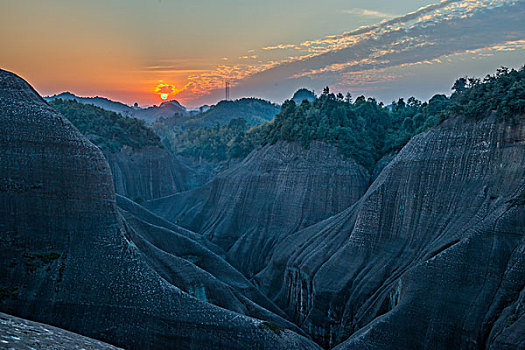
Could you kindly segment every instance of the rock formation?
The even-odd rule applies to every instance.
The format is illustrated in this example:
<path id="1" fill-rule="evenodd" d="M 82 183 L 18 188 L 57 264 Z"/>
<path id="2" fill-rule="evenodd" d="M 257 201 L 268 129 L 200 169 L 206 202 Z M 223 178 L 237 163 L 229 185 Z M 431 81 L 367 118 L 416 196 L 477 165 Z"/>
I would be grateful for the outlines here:
<path id="1" fill-rule="evenodd" d="M 179 192 L 194 188 L 201 184 L 195 175 L 193 170 L 183 163 L 180 158 L 172 154 L 167 150 L 159 147 L 149 146 L 139 149 L 124 146 L 119 152 L 113 153 L 109 151 L 103 152 L 110 166 L 113 177 L 116 192 L 129 198 L 137 200 L 149 200 L 166 196 Z"/>
<path id="2" fill-rule="evenodd" d="M 385 168 L 358 202 L 339 214 L 287 237 L 278 244 L 268 267 L 256 277 L 262 291 L 272 298 L 293 320 L 327 348 L 343 342 L 337 349 L 502 349 L 516 349 L 525 347 L 524 287 L 525 281 L 525 116 L 504 117 L 495 114 L 478 121 L 460 117 L 450 118 L 440 125 L 412 139 Z"/>
<path id="3" fill-rule="evenodd" d="M 248 276 L 252 276 L 263 268 L 266 264 L 275 244 L 289 234 L 320 221 L 345 209 L 359 199 L 364 193 L 369 184 L 369 174 L 365 169 L 351 160 L 344 160 L 334 147 L 318 142 L 313 142 L 308 150 L 297 143 L 280 142 L 254 151 L 241 163 L 219 174 L 210 182 L 198 189 L 155 200 L 144 204 L 151 210 L 168 220 L 203 235 L 228 252 L 228 256 L 232 263 Z"/>
<path id="4" fill-rule="evenodd" d="M 48 325 L 27 320 L 2 313 L 0 313 L 0 348 L 23 350 L 35 349 L 44 350 L 79 350 L 83 349 L 98 350 L 117 350 L 117 348 L 108 344 Z"/>
<path id="5" fill-rule="evenodd" d="M 294 348 L 317 349 L 314 343 L 281 325 L 267 320 L 279 322 L 282 318 L 245 297 L 258 294 L 227 263 L 205 272 L 198 264 L 206 268 L 207 260 L 191 262 L 192 257 L 181 258 L 174 255 L 200 250 L 208 260 L 219 256 L 203 246 L 196 248 L 197 238 L 183 247 L 169 242 L 181 241 L 193 235 L 189 231 L 167 232 L 159 226 L 156 231 L 147 231 L 148 224 L 134 219 L 133 210 L 118 209 L 109 168 L 100 150 L 88 141 L 67 121 L 54 110 L 24 81 L 12 73 L 0 70 L 0 218 L 0 311 L 52 325 L 129 349 L 162 349 L 173 348 L 196 349 L 285 349 Z M 232 311 L 203 300 L 202 288 L 190 291 L 191 276 L 177 276 L 174 270 L 179 266 L 192 270 L 198 278 L 210 273 L 207 283 L 214 286 L 213 295 L 226 307 L 240 307 Z M 258 301 L 279 310 L 261 296 Z M 236 303 L 227 296 L 227 292 L 241 299 Z M 166 235 L 171 241 L 157 240 L 160 234 Z M 263 320 L 249 317 L 244 314 L 258 314 Z M 226 282 L 242 284 L 233 287 Z"/>
<path id="6" fill-rule="evenodd" d="M 44 101 L 27 83 L 13 74 L 0 70 L 0 277 L 0 311 L 52 325 L 129 349 L 320 349 L 305 334 L 324 347 L 338 349 L 525 349 L 525 116 L 493 113 L 478 119 L 456 116 L 413 138 L 399 153 L 383 157 L 372 175 L 351 160 L 344 160 L 335 148 L 314 141 L 308 150 L 298 144 L 282 142 L 254 150 L 245 160 L 224 171 L 201 188 L 150 201 L 144 207 L 115 194 L 110 169 L 101 152 Z M 141 191 L 154 181 L 141 174 L 131 185 Z M 127 161 L 115 160 L 123 176 L 133 171 Z M 142 160 L 139 170 L 153 167 Z"/>

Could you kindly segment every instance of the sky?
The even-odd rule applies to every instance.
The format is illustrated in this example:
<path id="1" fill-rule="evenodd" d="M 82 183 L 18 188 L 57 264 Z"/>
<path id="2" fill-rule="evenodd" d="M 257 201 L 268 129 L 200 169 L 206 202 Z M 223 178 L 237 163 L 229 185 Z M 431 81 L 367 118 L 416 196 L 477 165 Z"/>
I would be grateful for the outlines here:
<path id="1" fill-rule="evenodd" d="M 413 96 L 425 101 L 437 93 L 449 94 L 454 80 L 462 76 L 484 76 L 502 66 L 517 68 L 525 65 L 525 0 L 419 0 L 372 0 L 362 1 L 340 0 L 98 0 L 0 0 L 0 68 L 12 71 L 24 77 L 44 96 L 67 91 L 83 96 L 102 96 L 129 104 L 150 105 L 162 103 L 163 99 L 176 99 L 188 107 L 213 104 L 224 98 L 225 81 L 231 82 L 231 98 L 258 97 L 281 103 L 302 86 L 319 92 L 327 85 L 332 91 L 374 97 L 386 104 L 401 97 Z"/>

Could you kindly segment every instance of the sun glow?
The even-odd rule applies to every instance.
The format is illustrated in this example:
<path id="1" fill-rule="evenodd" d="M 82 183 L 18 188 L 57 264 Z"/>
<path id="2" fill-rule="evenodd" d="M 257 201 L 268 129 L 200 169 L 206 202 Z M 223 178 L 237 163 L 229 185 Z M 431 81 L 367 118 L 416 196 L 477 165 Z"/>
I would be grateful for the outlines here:
<path id="1" fill-rule="evenodd" d="M 176 93 L 180 90 L 178 90 L 171 84 L 169 84 L 161 82 L 155 87 L 154 92 L 159 95 L 160 99 L 165 100 L 167 100 L 170 95 Z"/>

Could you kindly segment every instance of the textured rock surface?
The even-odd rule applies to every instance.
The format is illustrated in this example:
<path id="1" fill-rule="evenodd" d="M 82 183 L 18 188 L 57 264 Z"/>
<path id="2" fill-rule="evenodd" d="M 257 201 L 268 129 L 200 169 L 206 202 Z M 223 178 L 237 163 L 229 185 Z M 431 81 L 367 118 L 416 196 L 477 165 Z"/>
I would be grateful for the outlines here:
<path id="1" fill-rule="evenodd" d="M 108 344 L 76 334 L 65 330 L 48 325 L 27 320 L 2 313 L 0 313 L 0 348 L 22 350 L 30 350 L 34 349 L 43 350 L 79 350 L 83 349 L 98 350 L 116 350 L 117 348 Z"/>
<path id="2" fill-rule="evenodd" d="M 346 161 L 340 156 L 335 148 L 319 142 L 313 142 L 308 150 L 298 144 L 282 142 L 253 151 L 242 163 L 219 174 L 210 182 L 198 189 L 149 202 L 145 205 L 156 213 L 170 221 L 202 234 L 228 252 L 229 259 L 247 275 L 252 276 L 264 267 L 276 243 L 287 235 L 344 210 L 362 196 L 369 184 L 369 175 L 365 169 L 350 160 Z"/>
<path id="3" fill-rule="evenodd" d="M 117 208 L 110 171 L 101 151 L 90 143 L 67 121 L 50 108 L 26 82 L 11 73 L 0 70 L 0 215 L 0 310 L 18 316 L 50 324 L 130 349 L 162 349 L 173 348 L 196 349 L 263 349 L 316 348 L 315 344 L 289 330 L 276 331 L 271 324 L 216 306 L 192 296 L 172 283 L 166 267 L 157 271 L 149 250 L 142 252 L 135 242 L 139 240 L 132 224 L 127 223 Z"/>
<path id="4" fill-rule="evenodd" d="M 119 196 L 117 200 L 121 212 L 126 220 L 132 241 L 138 248 L 144 256 L 148 264 L 166 280 L 196 298 L 245 315 L 255 317 L 301 333 L 300 329 L 280 316 L 286 315 L 270 301 L 250 282 L 239 272 L 226 262 L 221 256 L 224 252 L 201 236 L 189 231 L 166 222 L 130 200 Z"/>
<path id="5" fill-rule="evenodd" d="M 452 118 L 435 128 L 412 139 L 380 174 L 360 201 L 341 213 L 284 239 L 276 248 L 269 266 L 257 276 L 261 289 L 319 342 L 328 347 L 344 341 L 337 349 L 463 349 L 498 348 L 523 349 L 525 344 L 524 294 L 525 276 L 525 209 L 523 205 L 525 186 L 525 118 L 520 115 L 500 123 L 494 115 L 480 121 Z"/>
<path id="6" fill-rule="evenodd" d="M 148 146 L 141 149 L 133 149 L 129 147 L 125 147 L 120 151 L 116 153 L 106 152 L 104 154 L 110 166 L 114 181 L 115 190 L 116 192 L 129 198 L 136 199 L 148 200 L 166 196 L 193 188 L 199 185 L 192 169 L 187 166 L 176 156 L 170 153 L 168 150 L 152 146 Z"/>

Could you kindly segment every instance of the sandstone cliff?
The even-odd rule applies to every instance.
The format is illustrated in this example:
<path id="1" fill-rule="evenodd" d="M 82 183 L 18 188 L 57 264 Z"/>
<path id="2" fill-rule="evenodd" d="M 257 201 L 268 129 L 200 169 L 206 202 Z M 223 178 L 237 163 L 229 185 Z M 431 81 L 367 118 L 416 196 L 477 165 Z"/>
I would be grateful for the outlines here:
<path id="1" fill-rule="evenodd" d="M 378 176 L 361 200 L 341 213 L 292 235 L 279 243 L 267 268 L 256 277 L 261 289 L 286 311 L 293 321 L 305 329 L 320 343 L 327 347 L 343 342 L 337 349 L 440 349 L 523 348 L 525 344 L 525 320 L 523 303 L 525 279 L 525 116 L 503 117 L 494 114 L 479 121 L 458 117 L 448 119 L 443 124 L 413 138 Z"/>
<path id="2" fill-rule="evenodd" d="M 334 147 L 318 142 L 313 142 L 308 150 L 297 143 L 280 142 L 254 151 L 241 163 L 219 174 L 210 182 L 198 189 L 155 200 L 145 204 L 148 208 L 168 220 L 203 235 L 228 252 L 229 260 L 248 276 L 252 276 L 263 268 L 267 262 L 275 244 L 289 234 L 313 224 L 345 209 L 356 201 L 362 196 L 369 184 L 369 174 L 365 169 L 351 160 L 344 160 Z"/>
<path id="3" fill-rule="evenodd" d="M 200 184 L 193 170 L 183 163 L 180 158 L 172 154 L 167 150 L 159 147 L 149 146 L 139 149 L 124 146 L 119 152 L 113 153 L 109 151 L 104 152 L 112 173 L 116 192 L 129 198 L 137 200 L 149 200 L 170 195 L 196 187 Z"/>
<path id="4" fill-rule="evenodd" d="M 200 250 L 208 260 L 219 256 L 204 246 L 197 246 L 198 238 L 188 231 L 175 229 L 170 233 L 161 229 L 149 231 L 145 220 L 135 220 L 131 210 L 117 209 L 110 170 L 100 150 L 88 141 L 66 120 L 49 107 L 27 83 L 12 73 L 0 70 L 0 218 L 0 311 L 50 324 L 130 349 L 162 349 L 173 348 L 196 349 L 261 349 L 318 348 L 311 341 L 273 323 L 249 317 L 244 314 L 257 314 L 263 319 L 282 320 L 279 316 L 263 308 L 245 296 L 257 293 L 227 264 L 219 271 L 206 272 L 189 258 L 182 259 L 174 252 L 164 255 L 158 249 L 185 249 Z M 190 291 L 190 276 L 178 276 L 173 270 L 184 263 L 188 270 L 193 269 L 198 277 L 215 274 L 205 282 L 213 287 L 213 296 L 226 296 L 220 301 L 226 307 L 239 308 L 231 311 L 204 300 L 202 290 Z M 188 247 L 154 242 L 160 233 L 180 242 L 187 240 Z M 227 293 L 239 295 L 238 303 L 227 297 Z M 278 310 L 263 298 L 258 301 Z M 229 277 L 230 284 L 241 283 L 234 288 L 225 282 Z"/>

